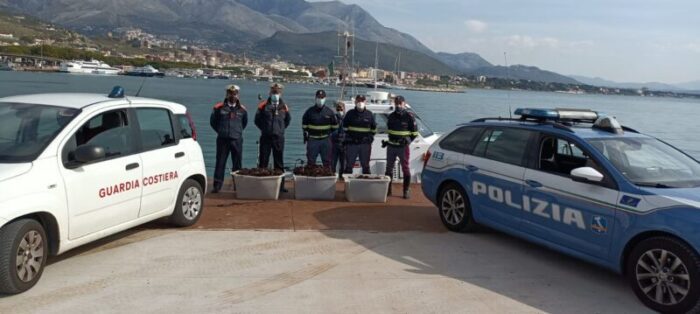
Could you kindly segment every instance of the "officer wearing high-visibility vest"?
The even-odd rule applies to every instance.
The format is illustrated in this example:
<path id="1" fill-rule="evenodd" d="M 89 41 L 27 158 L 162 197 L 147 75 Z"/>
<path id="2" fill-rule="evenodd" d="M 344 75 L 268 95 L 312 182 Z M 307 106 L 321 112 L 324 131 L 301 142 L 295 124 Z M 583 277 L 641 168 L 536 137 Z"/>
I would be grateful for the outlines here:
<path id="1" fill-rule="evenodd" d="M 371 148 L 377 126 L 372 112 L 366 108 L 366 98 L 362 94 L 355 97 L 355 107 L 347 112 L 343 121 L 343 129 L 346 135 L 346 162 L 345 173 L 351 173 L 355 162 L 359 156 L 363 174 L 370 174 L 369 164 L 371 152 Z"/>
<path id="2" fill-rule="evenodd" d="M 410 152 L 410 144 L 419 134 L 417 128 L 416 121 L 412 113 L 408 112 L 406 108 L 405 100 L 403 96 L 397 96 L 394 100 L 395 110 L 388 116 L 387 123 L 388 140 L 382 143 L 387 149 L 386 154 L 387 158 L 386 169 L 386 175 L 393 178 L 393 171 L 395 162 L 398 157 L 400 163 L 403 176 L 403 198 L 407 199 L 410 198 L 410 188 L 411 176 L 409 164 Z M 389 184 L 388 196 L 392 194 L 392 188 Z"/>
<path id="3" fill-rule="evenodd" d="M 223 185 L 226 165 L 229 154 L 231 155 L 232 165 L 232 172 L 241 169 L 243 142 L 243 131 L 246 127 L 248 122 L 248 114 L 246 108 L 241 103 L 239 97 L 240 88 L 236 85 L 229 85 L 226 89 L 226 97 L 224 101 L 216 104 L 213 108 L 210 118 L 210 125 L 217 134 L 216 143 L 216 161 L 214 175 L 214 181 L 212 193 L 218 193 Z"/>
<path id="4" fill-rule="evenodd" d="M 332 132 L 338 128 L 338 121 L 333 110 L 325 106 L 326 94 L 324 90 L 316 91 L 315 104 L 304 113 L 302 120 L 302 127 L 304 134 L 304 142 L 306 143 L 307 159 L 309 165 L 315 165 L 317 157 L 320 155 L 323 166 L 330 168 L 331 158 L 331 145 L 330 136 Z"/>

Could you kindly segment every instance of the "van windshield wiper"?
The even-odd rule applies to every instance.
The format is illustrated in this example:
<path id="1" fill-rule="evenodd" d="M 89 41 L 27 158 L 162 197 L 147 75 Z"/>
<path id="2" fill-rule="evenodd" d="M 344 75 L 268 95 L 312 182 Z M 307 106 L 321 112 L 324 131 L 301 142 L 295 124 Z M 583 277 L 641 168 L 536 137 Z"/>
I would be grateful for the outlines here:
<path id="1" fill-rule="evenodd" d="M 635 182 L 635 185 L 643 187 L 662 188 L 674 188 L 673 186 L 665 185 L 667 184 L 657 183 L 651 183 L 639 182 Z"/>

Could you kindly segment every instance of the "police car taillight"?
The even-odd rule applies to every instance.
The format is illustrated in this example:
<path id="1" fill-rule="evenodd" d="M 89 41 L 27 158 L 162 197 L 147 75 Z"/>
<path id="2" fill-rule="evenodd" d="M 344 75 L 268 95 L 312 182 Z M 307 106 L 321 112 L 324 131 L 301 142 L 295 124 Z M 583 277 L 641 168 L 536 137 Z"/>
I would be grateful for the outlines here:
<path id="1" fill-rule="evenodd" d="M 189 112 L 185 112 L 187 113 L 185 114 L 189 123 L 189 125 L 191 129 L 192 135 L 192 139 L 196 141 L 197 139 L 197 134 L 194 122 L 193 121 Z"/>
<path id="2" fill-rule="evenodd" d="M 423 168 L 425 168 L 426 167 L 428 162 L 431 157 L 432 154 L 430 150 L 427 150 L 423 155 Z"/>

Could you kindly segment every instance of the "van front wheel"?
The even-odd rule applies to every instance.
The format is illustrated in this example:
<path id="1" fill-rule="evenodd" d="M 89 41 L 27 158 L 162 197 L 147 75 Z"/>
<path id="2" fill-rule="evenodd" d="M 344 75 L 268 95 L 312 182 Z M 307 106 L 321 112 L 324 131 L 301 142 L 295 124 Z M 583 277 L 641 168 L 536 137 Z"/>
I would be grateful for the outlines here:
<path id="1" fill-rule="evenodd" d="M 41 277 L 46 261 L 48 255 L 46 234 L 42 225 L 35 220 L 31 219 L 21 219 L 10 223 L 0 229 L 0 293 L 5 294 L 15 294 L 23 292 L 29 289 L 35 285 Z"/>

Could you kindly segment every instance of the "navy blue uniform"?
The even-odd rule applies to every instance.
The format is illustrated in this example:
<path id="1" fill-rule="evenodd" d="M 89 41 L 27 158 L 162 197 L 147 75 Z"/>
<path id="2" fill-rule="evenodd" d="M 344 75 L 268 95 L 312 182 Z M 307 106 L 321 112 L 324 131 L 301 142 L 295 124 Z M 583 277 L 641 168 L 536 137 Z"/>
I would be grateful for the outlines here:
<path id="1" fill-rule="evenodd" d="M 403 176 L 403 188 L 405 196 L 410 186 L 411 174 L 409 165 L 410 155 L 410 151 L 409 147 L 411 142 L 418 136 L 417 126 L 413 114 L 405 110 L 397 110 L 390 114 L 387 121 L 387 131 L 389 139 L 387 142 L 387 151 L 386 155 L 387 159 L 385 174 L 393 178 L 393 171 L 395 162 L 397 158 L 399 159 Z M 388 192 L 391 193 L 391 186 Z"/>
<path id="2" fill-rule="evenodd" d="M 307 160 L 309 165 L 316 165 L 317 156 L 321 155 L 322 163 L 324 167 L 330 167 L 331 149 L 331 145 L 330 136 L 333 131 L 338 129 L 338 121 L 334 111 L 325 106 L 319 107 L 314 105 L 305 112 L 302 119 L 302 128 L 306 136 L 308 136 L 307 147 Z"/>
<path id="3" fill-rule="evenodd" d="M 332 170 L 336 171 L 337 170 L 339 174 L 343 173 L 345 170 L 345 134 L 343 130 L 343 117 L 340 113 L 336 113 L 336 118 L 339 123 L 338 128 L 331 133 L 332 157 L 331 162 Z"/>
<path id="4" fill-rule="evenodd" d="M 214 190 L 217 191 L 222 188 L 228 156 L 231 155 L 232 165 L 232 172 L 241 169 L 242 163 L 243 131 L 246 127 L 248 122 L 248 114 L 246 108 L 239 103 L 231 104 L 226 100 L 215 105 L 210 118 L 210 125 L 217 134 L 216 145 L 216 163 L 214 175 Z"/>
<path id="5" fill-rule="evenodd" d="M 371 152 L 371 146 L 373 141 L 377 126 L 372 112 L 366 109 L 362 111 L 355 109 L 348 111 L 343 121 L 343 130 L 346 136 L 346 160 L 345 173 L 351 173 L 355 161 L 359 156 L 363 174 L 370 174 L 369 164 Z"/>
<path id="6" fill-rule="evenodd" d="M 269 167 L 270 154 L 273 155 L 275 169 L 284 170 L 283 156 L 284 144 L 284 134 L 291 121 L 291 116 L 287 106 L 284 101 L 280 99 L 279 103 L 275 106 L 268 97 L 268 100 L 264 101 L 259 104 L 255 117 L 255 123 L 261 132 L 259 152 L 258 167 L 265 168 Z"/>

